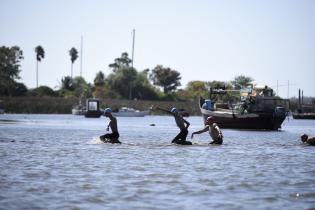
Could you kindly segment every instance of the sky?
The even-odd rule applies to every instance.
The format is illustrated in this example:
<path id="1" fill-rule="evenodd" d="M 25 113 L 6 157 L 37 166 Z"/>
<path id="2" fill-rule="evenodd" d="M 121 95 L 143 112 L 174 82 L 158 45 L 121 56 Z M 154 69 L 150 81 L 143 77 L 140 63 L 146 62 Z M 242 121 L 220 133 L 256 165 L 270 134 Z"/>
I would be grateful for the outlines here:
<path id="1" fill-rule="evenodd" d="M 63 76 L 71 75 L 71 64 L 69 51 L 73 46 L 80 51 L 81 36 L 83 38 L 82 75 L 87 81 L 92 83 L 98 71 L 103 71 L 105 75 L 112 73 L 108 65 L 123 52 L 128 52 L 131 58 L 132 46 L 132 30 L 135 29 L 134 67 L 139 71 L 161 65 L 179 71 L 181 75 L 182 89 L 190 81 L 196 80 L 207 81 L 232 81 L 236 76 L 243 75 L 253 78 L 255 84 L 270 86 L 283 98 L 298 96 L 298 88 L 303 90 L 304 96 L 315 96 L 315 90 L 313 83 L 315 76 L 315 0 L 129 0 L 0 0 L 0 46 L 18 46 L 23 50 L 24 58 L 21 63 L 21 81 L 29 88 L 36 88 L 36 60 L 34 48 L 40 44 L 45 50 L 45 57 L 39 65 L 39 85 L 46 85 L 55 89 L 59 87 Z M 74 76 L 80 75 L 80 57 L 74 64 Z"/>

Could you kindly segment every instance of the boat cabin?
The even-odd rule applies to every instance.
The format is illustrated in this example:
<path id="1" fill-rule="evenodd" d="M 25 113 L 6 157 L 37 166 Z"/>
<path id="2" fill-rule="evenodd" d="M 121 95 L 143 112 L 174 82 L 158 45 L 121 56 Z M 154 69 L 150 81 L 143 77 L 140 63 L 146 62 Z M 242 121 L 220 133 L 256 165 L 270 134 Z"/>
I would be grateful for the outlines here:
<path id="1" fill-rule="evenodd" d="M 102 114 L 102 112 L 100 108 L 100 100 L 95 98 L 91 98 L 86 100 L 86 110 L 85 117 L 90 117 L 97 118 L 101 116 Z"/>

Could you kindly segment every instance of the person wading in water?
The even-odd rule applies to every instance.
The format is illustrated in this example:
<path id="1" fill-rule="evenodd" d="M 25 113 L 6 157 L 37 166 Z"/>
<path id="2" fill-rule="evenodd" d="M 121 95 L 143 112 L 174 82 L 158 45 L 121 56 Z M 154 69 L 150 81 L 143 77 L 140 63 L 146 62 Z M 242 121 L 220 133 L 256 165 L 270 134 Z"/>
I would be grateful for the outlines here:
<path id="1" fill-rule="evenodd" d="M 100 136 L 100 138 L 103 142 L 108 143 L 117 143 L 121 144 L 122 143 L 118 140 L 119 136 L 117 124 L 117 119 L 111 114 L 112 110 L 110 108 L 106 108 L 104 111 L 104 115 L 110 119 L 110 121 L 106 129 L 106 131 L 109 131 L 109 127 L 111 129 L 112 133 L 108 133 L 104 135 Z"/>
<path id="2" fill-rule="evenodd" d="M 197 131 L 193 132 L 191 136 L 192 139 L 195 134 L 200 134 L 209 131 L 209 133 L 213 141 L 208 144 L 222 144 L 223 142 L 223 136 L 221 131 L 219 127 L 216 123 L 214 123 L 213 119 L 211 116 L 207 118 L 204 129 Z"/>
<path id="3" fill-rule="evenodd" d="M 171 111 L 157 107 L 157 109 L 158 109 L 165 112 L 170 114 L 173 115 L 177 126 L 180 130 L 180 132 L 172 141 L 172 143 L 176 144 L 187 145 L 192 145 L 192 142 L 186 140 L 188 133 L 188 128 L 190 125 L 190 123 L 184 119 L 180 113 L 179 113 L 175 107 L 170 110 Z"/>

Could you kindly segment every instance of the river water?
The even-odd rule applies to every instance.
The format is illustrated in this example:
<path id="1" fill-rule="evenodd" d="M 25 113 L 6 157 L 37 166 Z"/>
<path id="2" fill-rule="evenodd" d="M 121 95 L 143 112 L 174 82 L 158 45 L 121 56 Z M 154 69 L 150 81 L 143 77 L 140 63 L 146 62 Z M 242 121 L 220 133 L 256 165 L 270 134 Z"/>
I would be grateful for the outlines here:
<path id="1" fill-rule="evenodd" d="M 108 119 L 103 117 L 98 119 L 87 119 L 81 116 L 63 115 L 0 115 L 0 119 L 17 120 L 17 122 L 0 122 L 0 209 L 216 209 L 315 209 L 315 147 L 300 144 L 299 136 L 303 133 L 315 136 L 315 120 L 285 120 L 281 131 L 252 131 L 223 129 L 224 144 L 220 146 L 208 145 L 210 137 L 207 133 L 196 135 L 192 141 L 197 144 L 190 146 L 171 145 L 170 141 L 178 132 L 173 118 L 168 116 L 149 116 L 142 118 L 118 118 L 121 145 L 116 145 L 100 143 L 96 138 L 104 133 Z M 186 119 L 191 123 L 189 136 L 194 131 L 202 128 L 202 117 L 191 117 Z"/>

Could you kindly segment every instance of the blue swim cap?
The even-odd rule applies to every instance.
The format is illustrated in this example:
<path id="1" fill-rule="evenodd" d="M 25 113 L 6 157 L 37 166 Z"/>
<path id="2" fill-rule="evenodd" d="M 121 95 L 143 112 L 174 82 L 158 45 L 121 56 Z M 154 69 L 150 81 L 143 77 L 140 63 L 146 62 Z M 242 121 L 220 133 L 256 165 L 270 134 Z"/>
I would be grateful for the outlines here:
<path id="1" fill-rule="evenodd" d="M 113 111 L 109 108 L 107 108 L 104 110 L 104 114 L 107 113 L 111 113 Z"/>
<path id="2" fill-rule="evenodd" d="M 177 110 L 174 106 L 171 110 L 172 114 L 173 113 L 177 112 Z"/>

